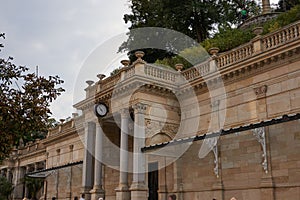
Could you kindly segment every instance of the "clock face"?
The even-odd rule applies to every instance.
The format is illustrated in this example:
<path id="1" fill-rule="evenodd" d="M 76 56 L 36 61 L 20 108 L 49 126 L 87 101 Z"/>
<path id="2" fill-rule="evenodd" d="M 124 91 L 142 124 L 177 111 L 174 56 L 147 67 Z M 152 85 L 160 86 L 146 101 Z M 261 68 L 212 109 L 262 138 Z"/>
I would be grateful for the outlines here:
<path id="1" fill-rule="evenodd" d="M 100 104 L 96 104 L 95 107 L 95 112 L 98 117 L 104 117 L 108 112 L 108 107 L 103 103 L 98 103 Z"/>

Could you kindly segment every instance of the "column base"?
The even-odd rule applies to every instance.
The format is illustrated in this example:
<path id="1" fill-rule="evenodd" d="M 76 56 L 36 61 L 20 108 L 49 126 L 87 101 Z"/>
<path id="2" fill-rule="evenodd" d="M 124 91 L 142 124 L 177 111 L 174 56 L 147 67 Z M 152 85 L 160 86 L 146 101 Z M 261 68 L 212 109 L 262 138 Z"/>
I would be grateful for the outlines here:
<path id="1" fill-rule="evenodd" d="M 148 200 L 148 190 L 147 186 L 143 183 L 133 183 L 130 188 L 131 200 Z"/>
<path id="2" fill-rule="evenodd" d="M 92 200 L 98 200 L 100 198 L 104 199 L 105 195 L 105 191 L 101 188 L 94 187 L 91 191 L 90 189 L 91 199 Z"/>
<path id="3" fill-rule="evenodd" d="M 89 187 L 83 187 L 82 190 L 82 194 L 86 195 L 85 196 L 85 200 L 91 200 L 91 196 L 90 192 L 91 188 Z"/>
<path id="4" fill-rule="evenodd" d="M 115 189 L 116 193 L 116 200 L 130 200 L 130 191 L 127 184 L 119 184 L 119 186 Z"/>
<path id="5" fill-rule="evenodd" d="M 116 193 L 116 200 L 130 200 L 131 194 L 130 196 L 130 191 L 129 190 L 125 191 L 117 190 Z"/>

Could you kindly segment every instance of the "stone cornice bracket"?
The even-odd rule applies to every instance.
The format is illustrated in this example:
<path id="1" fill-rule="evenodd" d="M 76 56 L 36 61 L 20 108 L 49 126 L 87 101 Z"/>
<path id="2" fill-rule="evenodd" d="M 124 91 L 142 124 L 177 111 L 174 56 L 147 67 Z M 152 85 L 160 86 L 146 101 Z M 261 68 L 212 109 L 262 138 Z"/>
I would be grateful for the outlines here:
<path id="1" fill-rule="evenodd" d="M 267 89 L 267 85 L 265 85 L 258 87 L 254 88 L 254 91 L 257 97 L 258 98 L 262 98 L 266 97 Z"/>
<path id="2" fill-rule="evenodd" d="M 137 114 L 145 114 L 146 113 L 147 105 L 146 104 L 138 103 L 132 106 L 133 110 L 134 108 L 134 113 Z"/>
<path id="3" fill-rule="evenodd" d="M 265 130 L 265 128 L 263 127 L 259 127 L 261 128 L 256 128 L 252 130 L 253 134 L 262 147 L 263 153 L 262 155 L 263 159 L 262 166 L 266 174 L 268 173 L 268 164 L 266 148 Z"/>
<path id="4" fill-rule="evenodd" d="M 214 168 L 214 172 L 217 178 L 219 178 L 219 172 L 218 157 L 218 149 L 217 142 L 216 144 L 213 148 L 212 150 L 214 154 L 214 162 L 215 166 Z"/>

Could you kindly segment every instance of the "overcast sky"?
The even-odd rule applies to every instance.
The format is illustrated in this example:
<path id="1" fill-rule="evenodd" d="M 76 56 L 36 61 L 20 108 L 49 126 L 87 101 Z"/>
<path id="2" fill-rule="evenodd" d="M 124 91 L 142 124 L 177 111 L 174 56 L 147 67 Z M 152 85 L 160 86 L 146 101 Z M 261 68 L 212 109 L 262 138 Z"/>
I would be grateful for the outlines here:
<path id="1" fill-rule="evenodd" d="M 115 0 L 111 1 L 97 0 L 53 0 L 49 1 L 33 0 L 28 0 L 24 1 L 18 0 L 1 1 L 0 24 L 0 32 L 6 32 L 5 47 L 0 56 L 10 56 L 14 57 L 14 62 L 19 65 L 26 65 L 34 72 L 35 66 L 39 65 L 39 74 L 47 76 L 52 75 L 58 75 L 66 82 L 62 85 L 67 91 L 62 95 L 52 104 L 51 109 L 55 118 L 57 119 L 69 117 L 74 110 L 72 109 L 73 99 L 73 91 L 77 75 L 84 61 L 93 50 L 100 44 L 108 40 L 112 37 L 128 30 L 128 26 L 123 22 L 123 15 L 130 12 L 128 0 Z"/>
<path id="2" fill-rule="evenodd" d="M 62 95 L 52 104 L 51 108 L 53 115 L 56 119 L 67 118 L 74 110 L 72 105 L 77 102 L 73 102 L 74 90 L 77 75 L 86 59 L 95 48 L 107 41 L 112 41 L 114 36 L 124 33 L 128 30 L 128 26 L 123 22 L 123 15 L 130 12 L 128 0 L 114 0 L 110 1 L 98 0 L 53 0 L 49 1 L 33 0 L 0 0 L 1 4 L 0 21 L 0 32 L 6 32 L 6 38 L 4 51 L 1 52 L 1 56 L 10 56 L 14 57 L 14 62 L 18 65 L 26 65 L 34 72 L 35 66 L 39 65 L 39 74 L 47 76 L 52 75 L 58 75 L 66 82 L 62 85 L 67 91 Z M 122 60 L 120 55 L 116 61 Z M 90 78 L 95 80 L 96 75 Z M 104 71 L 100 68 L 99 73 Z M 277 2 L 277 0 L 273 0 L 270 2 Z M 98 66 L 101 67 L 101 62 Z"/>

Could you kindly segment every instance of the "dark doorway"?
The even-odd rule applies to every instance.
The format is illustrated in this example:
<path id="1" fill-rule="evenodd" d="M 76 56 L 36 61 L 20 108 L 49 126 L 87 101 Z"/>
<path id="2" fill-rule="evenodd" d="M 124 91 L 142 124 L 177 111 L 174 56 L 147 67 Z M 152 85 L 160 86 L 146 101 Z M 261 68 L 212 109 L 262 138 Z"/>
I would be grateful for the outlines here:
<path id="1" fill-rule="evenodd" d="M 148 168 L 149 170 L 148 175 L 148 179 L 149 195 L 148 200 L 158 200 L 158 163 L 156 162 L 154 163 L 149 163 Z"/>

